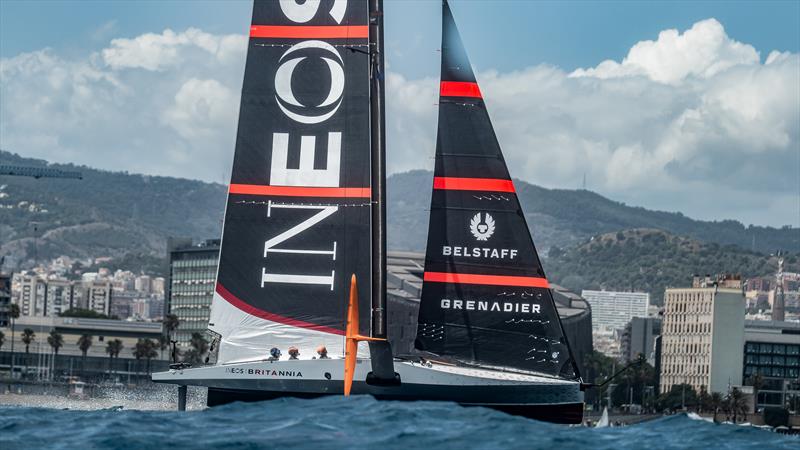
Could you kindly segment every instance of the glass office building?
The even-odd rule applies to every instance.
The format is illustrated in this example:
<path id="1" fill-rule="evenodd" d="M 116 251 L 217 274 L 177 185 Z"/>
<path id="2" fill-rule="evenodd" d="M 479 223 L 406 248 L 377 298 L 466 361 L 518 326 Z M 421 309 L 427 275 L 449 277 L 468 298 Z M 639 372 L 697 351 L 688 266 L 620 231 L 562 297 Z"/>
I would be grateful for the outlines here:
<path id="1" fill-rule="evenodd" d="M 743 377 L 744 385 L 753 385 L 755 374 L 760 375 L 761 385 L 758 391 L 758 406 L 782 406 L 800 394 L 800 323 L 772 321 L 746 321 L 745 330 L 744 362 Z"/>
<path id="2" fill-rule="evenodd" d="M 196 245 L 186 239 L 174 240 L 169 241 L 170 269 L 166 308 L 170 314 L 176 315 L 179 321 L 179 325 L 173 337 L 182 351 L 188 348 L 192 333 L 200 333 L 205 337 L 208 324 L 215 283 L 219 254 L 220 240 L 208 240 Z"/>

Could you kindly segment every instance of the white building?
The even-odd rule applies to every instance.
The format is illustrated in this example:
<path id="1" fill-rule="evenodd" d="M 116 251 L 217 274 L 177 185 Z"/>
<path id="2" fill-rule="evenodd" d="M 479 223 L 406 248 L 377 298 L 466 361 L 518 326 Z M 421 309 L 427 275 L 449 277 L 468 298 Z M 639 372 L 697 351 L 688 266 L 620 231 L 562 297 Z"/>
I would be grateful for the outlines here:
<path id="1" fill-rule="evenodd" d="M 135 279 L 135 290 L 140 292 L 151 293 L 151 278 L 146 275 L 141 275 Z"/>
<path id="2" fill-rule="evenodd" d="M 77 307 L 94 311 L 101 314 L 110 315 L 113 288 L 110 281 L 97 281 L 85 282 L 80 285 L 80 300 L 76 301 Z M 79 288 L 76 285 L 76 290 Z"/>
<path id="3" fill-rule="evenodd" d="M 71 308 L 73 303 L 73 284 L 71 281 L 62 279 L 53 279 L 47 281 L 46 296 L 46 307 L 45 316 L 57 316 Z"/>
<path id="4" fill-rule="evenodd" d="M 666 290 L 662 331 L 660 393 L 669 392 L 673 385 L 690 384 L 698 393 L 703 386 L 709 392 L 727 393 L 730 387 L 742 385 L 745 307 L 745 298 L 741 289 L 722 288 L 712 286 Z"/>
<path id="5" fill-rule="evenodd" d="M 624 329 L 633 317 L 648 317 L 649 293 L 583 290 L 581 296 L 589 302 L 592 312 L 592 327 L 595 332 L 611 332 Z"/>
<path id="6" fill-rule="evenodd" d="M 12 287 L 14 294 L 14 303 L 18 304 L 20 309 L 20 315 L 28 317 L 45 316 L 47 288 L 45 280 L 35 275 L 31 276 L 18 274 L 15 274 L 13 278 Z"/>

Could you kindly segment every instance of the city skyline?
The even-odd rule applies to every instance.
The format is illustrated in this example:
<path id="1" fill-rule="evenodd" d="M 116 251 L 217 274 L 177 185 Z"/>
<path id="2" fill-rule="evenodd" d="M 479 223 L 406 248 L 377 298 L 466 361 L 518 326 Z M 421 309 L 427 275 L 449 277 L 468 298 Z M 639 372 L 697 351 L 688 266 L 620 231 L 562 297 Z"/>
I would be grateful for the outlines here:
<path id="1" fill-rule="evenodd" d="M 573 5 L 460 2 L 452 3 L 473 59 L 482 88 L 515 177 L 547 187 L 578 188 L 585 174 L 588 188 L 613 199 L 653 209 L 676 211 L 704 220 L 735 219 L 747 224 L 800 226 L 799 82 L 797 5 L 777 2 L 768 8 L 751 3 L 728 5 L 712 2 L 674 6 L 657 3 L 652 11 L 637 3 L 625 8 L 614 2 L 579 9 Z M 117 170 L 227 182 L 234 140 L 240 86 L 249 2 L 205 3 L 182 17 L 185 3 L 151 4 L 141 8 L 125 3 L 89 7 L 80 3 L 3 3 L 2 69 L 4 77 L 0 147 L 27 156 Z M 391 173 L 430 166 L 433 153 L 438 37 L 436 2 L 387 3 L 388 123 L 388 166 Z M 38 23 L 62 22 L 63 15 L 81 17 L 74 24 L 31 38 L 16 25 L 35 15 Z M 609 19 L 603 26 L 589 19 L 590 14 Z M 409 35 L 407 23 L 413 20 L 417 27 Z M 44 109 L 35 115 L 28 109 L 35 105 Z"/>

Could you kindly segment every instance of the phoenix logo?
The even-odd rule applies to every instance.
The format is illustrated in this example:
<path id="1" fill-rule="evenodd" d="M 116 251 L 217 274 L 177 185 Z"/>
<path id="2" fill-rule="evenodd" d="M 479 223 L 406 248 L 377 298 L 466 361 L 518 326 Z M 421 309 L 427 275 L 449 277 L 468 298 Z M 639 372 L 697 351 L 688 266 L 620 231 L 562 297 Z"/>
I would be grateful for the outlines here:
<path id="1" fill-rule="evenodd" d="M 491 215 L 487 213 L 484 213 L 484 221 L 481 220 L 481 213 L 477 213 L 470 221 L 470 230 L 474 237 L 479 241 L 486 241 L 495 233 L 495 222 Z"/>

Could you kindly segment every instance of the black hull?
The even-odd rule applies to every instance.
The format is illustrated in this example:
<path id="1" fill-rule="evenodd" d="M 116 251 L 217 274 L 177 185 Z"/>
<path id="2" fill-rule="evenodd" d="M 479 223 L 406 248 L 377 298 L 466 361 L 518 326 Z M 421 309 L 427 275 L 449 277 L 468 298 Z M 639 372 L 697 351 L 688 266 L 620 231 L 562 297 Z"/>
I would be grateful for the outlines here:
<path id="1" fill-rule="evenodd" d="M 584 403 L 548 404 L 502 404 L 480 403 L 460 403 L 464 406 L 480 406 L 495 409 L 509 414 L 552 423 L 567 424 L 580 424 L 583 420 Z M 218 406 L 234 402 L 253 402 L 271 400 L 286 397 L 309 399 L 317 398 L 327 395 L 342 395 L 334 394 L 303 392 L 289 392 L 208 388 L 207 406 L 211 407 Z M 387 400 L 393 400 L 410 401 L 409 397 L 386 395 L 373 395 L 376 399 Z M 420 398 L 416 400 L 432 400 L 425 398 Z"/>

